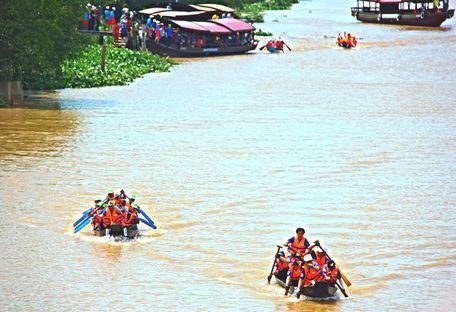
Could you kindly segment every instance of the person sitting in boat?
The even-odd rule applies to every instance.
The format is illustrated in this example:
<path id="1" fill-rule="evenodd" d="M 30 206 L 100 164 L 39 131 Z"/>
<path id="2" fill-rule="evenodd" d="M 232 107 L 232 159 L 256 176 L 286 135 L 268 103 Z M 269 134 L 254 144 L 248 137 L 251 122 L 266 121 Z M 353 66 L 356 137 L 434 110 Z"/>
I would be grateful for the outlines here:
<path id="1" fill-rule="evenodd" d="M 294 254 L 303 255 L 306 251 L 309 248 L 310 244 L 306 238 L 304 236 L 305 231 L 304 228 L 300 227 L 296 229 L 296 236 L 290 238 L 284 245 L 284 246 L 288 247 L 288 259 L 291 263 L 292 254 Z"/>
<path id="2" fill-rule="evenodd" d="M 276 49 L 281 51 L 284 52 L 284 44 L 285 44 L 283 40 L 282 40 L 280 36 L 279 38 L 276 42 Z"/>
<path id="3" fill-rule="evenodd" d="M 120 196 L 116 194 L 115 193 L 113 189 L 109 189 L 107 193 L 107 201 L 113 201 L 116 205 L 120 203 Z"/>
<path id="4" fill-rule="evenodd" d="M 117 207 L 113 201 L 110 201 L 107 208 L 104 213 L 104 225 L 106 229 L 106 235 L 110 235 L 110 231 L 110 230 L 114 230 L 117 231 L 123 227 L 123 223 L 124 219 L 121 210 Z"/>
<path id="5" fill-rule="evenodd" d="M 309 254 L 304 257 L 303 272 L 303 282 L 301 286 L 302 287 L 309 287 L 313 286 L 317 282 L 325 280 L 326 276 L 326 268 L 323 270 L 318 264 L 312 257 L 310 254 Z"/>
<path id="6" fill-rule="evenodd" d="M 316 261 L 321 268 L 330 260 L 327 256 L 327 250 L 326 248 L 321 246 L 318 240 L 316 240 L 313 245 L 309 247 L 307 252 L 302 256 L 304 256 L 308 254 L 311 254 L 312 258 Z"/>
<path id="7" fill-rule="evenodd" d="M 137 211 L 138 205 L 136 204 L 125 209 L 123 214 L 124 218 L 124 225 L 125 229 L 132 230 L 136 230 L 138 229 L 137 224 L 139 224 L 138 213 L 138 209 Z"/>
<path id="8" fill-rule="evenodd" d="M 304 277 L 304 274 L 302 266 L 302 262 L 297 258 L 292 258 L 291 262 L 288 265 L 288 270 L 285 291 L 285 295 L 288 295 L 289 289 L 290 291 L 291 286 L 300 288 Z"/>
<path id="9" fill-rule="evenodd" d="M 339 32 L 338 37 L 336 42 L 338 46 L 342 46 L 343 43 L 343 39 L 340 33 Z"/>
<path id="10" fill-rule="evenodd" d="M 280 252 L 276 254 L 275 270 L 273 274 L 275 275 L 277 279 L 279 279 L 285 283 L 287 278 L 287 275 L 289 267 L 289 263 L 285 255 L 284 251 L 280 251 Z"/>
<path id="11" fill-rule="evenodd" d="M 342 285 L 341 279 L 341 275 L 339 270 L 337 266 L 336 265 L 335 261 L 331 260 L 329 260 L 326 265 L 326 276 L 325 280 L 332 286 L 334 286 L 339 280 L 339 285 Z"/>
<path id="12" fill-rule="evenodd" d="M 276 42 L 275 38 L 273 38 L 267 42 L 266 46 L 267 50 L 274 49 L 276 49 Z"/>

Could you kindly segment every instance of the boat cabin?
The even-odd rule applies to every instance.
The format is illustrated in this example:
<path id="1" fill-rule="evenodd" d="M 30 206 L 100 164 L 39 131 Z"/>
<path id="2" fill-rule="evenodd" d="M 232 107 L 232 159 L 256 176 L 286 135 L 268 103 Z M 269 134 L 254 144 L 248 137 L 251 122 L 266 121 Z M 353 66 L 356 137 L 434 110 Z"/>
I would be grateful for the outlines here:
<path id="1" fill-rule="evenodd" d="M 351 8 L 352 16 L 363 22 L 395 24 L 423 26 L 440 26 L 446 19 L 454 17 L 454 9 L 449 10 L 449 0 L 357 0 L 357 6 Z"/>

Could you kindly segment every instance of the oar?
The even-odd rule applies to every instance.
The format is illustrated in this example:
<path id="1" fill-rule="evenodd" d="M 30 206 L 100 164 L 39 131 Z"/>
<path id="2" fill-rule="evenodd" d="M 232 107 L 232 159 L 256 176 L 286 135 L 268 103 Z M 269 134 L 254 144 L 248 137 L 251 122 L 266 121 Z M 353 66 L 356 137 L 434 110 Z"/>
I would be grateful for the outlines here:
<path id="1" fill-rule="evenodd" d="M 349 297 L 344 288 L 341 287 L 337 281 L 336 284 L 340 291 L 343 293 L 344 297 Z"/>
<path id="2" fill-rule="evenodd" d="M 261 51 L 267 46 L 265 45 L 261 47 L 258 49 Z"/>
<path id="3" fill-rule="evenodd" d="M 271 271 L 268 277 L 267 276 L 268 284 L 270 284 L 270 281 L 272 277 L 273 273 L 277 260 L 277 256 L 276 255 L 272 266 Z M 278 248 L 276 254 L 277 255 L 282 247 L 283 246 L 277 245 Z"/>
<path id="4" fill-rule="evenodd" d="M 343 273 L 339 268 L 339 270 L 340 274 L 342 279 L 347 286 L 348 287 L 350 287 L 352 284 L 349 280 Z M 326 255 L 327 256 L 330 261 L 331 259 L 331 257 L 322 249 L 324 248 L 320 248 Z M 321 247 L 319 242 L 317 241 L 313 243 L 316 244 L 320 247 Z"/>
<path id="5" fill-rule="evenodd" d="M 77 220 L 73 225 L 73 227 L 76 227 L 85 217 L 86 219 L 87 214 L 91 212 L 93 208 L 89 208 L 89 209 L 85 211 L 82 213 L 82 217 Z"/>
<path id="6" fill-rule="evenodd" d="M 146 220 L 148 220 L 151 225 L 155 225 L 155 222 L 141 209 L 139 205 L 136 204 L 136 207 L 135 207 L 138 211 L 139 212 L 144 216 Z M 129 196 L 124 192 L 123 193 L 130 202 L 131 202 L 131 200 Z"/>
<path id="7" fill-rule="evenodd" d="M 290 47 L 284 42 L 284 45 L 287 47 L 290 52 L 292 51 Z"/>
<path id="8" fill-rule="evenodd" d="M 95 211 L 91 214 L 86 215 L 87 219 L 75 227 L 74 232 L 74 234 L 78 233 L 81 230 L 91 221 L 95 212 Z M 102 208 L 104 206 L 109 199 L 107 197 L 100 206 L 101 209 L 103 210 L 99 213 L 98 213 L 99 209 L 96 210 L 97 214 L 102 214 L 105 211 L 106 207 L 104 208 Z"/>
<path id="9" fill-rule="evenodd" d="M 154 225 L 156 224 L 151 224 L 146 220 L 145 220 L 142 218 L 138 218 L 140 221 L 153 229 L 157 229 L 158 228 Z"/>

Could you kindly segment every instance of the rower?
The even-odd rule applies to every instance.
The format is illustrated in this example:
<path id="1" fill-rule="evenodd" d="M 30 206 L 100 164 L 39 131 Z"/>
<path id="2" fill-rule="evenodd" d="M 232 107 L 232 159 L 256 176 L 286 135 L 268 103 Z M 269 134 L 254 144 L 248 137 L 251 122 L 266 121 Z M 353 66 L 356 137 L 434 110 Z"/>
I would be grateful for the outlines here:
<path id="1" fill-rule="evenodd" d="M 286 259 L 284 251 L 280 251 L 280 252 L 276 254 L 277 262 L 276 260 L 275 266 L 275 270 L 274 274 L 276 278 L 284 282 L 286 282 L 289 265 L 288 260 Z"/>
<path id="2" fill-rule="evenodd" d="M 317 239 L 312 246 L 310 246 L 308 250 L 304 255 L 309 254 L 311 254 L 320 267 L 321 268 L 330 260 L 327 256 L 327 251 L 326 247 L 322 247 Z"/>
<path id="3" fill-rule="evenodd" d="M 285 44 L 281 37 L 279 37 L 279 38 L 276 42 L 276 49 L 280 50 L 280 51 L 284 52 L 284 44 Z"/>
<path id="4" fill-rule="evenodd" d="M 134 204 L 134 205 L 129 207 L 125 210 L 123 214 L 124 218 L 124 236 L 128 236 L 128 230 L 133 230 L 137 232 L 138 228 L 137 224 L 139 224 L 138 213 L 138 209 L 137 211 L 138 204 Z"/>
<path id="5" fill-rule="evenodd" d="M 326 265 L 326 280 L 328 281 L 330 285 L 334 286 L 338 280 L 340 285 L 343 285 L 341 279 L 341 275 L 339 270 L 334 260 L 329 260 Z"/>
<path id="6" fill-rule="evenodd" d="M 316 282 L 324 280 L 326 276 L 325 271 L 321 270 L 317 262 L 313 259 L 311 255 L 307 254 L 304 258 L 303 273 L 303 282 L 300 288 L 305 287 L 309 287 L 315 285 Z"/>
<path id="7" fill-rule="evenodd" d="M 339 32 L 337 40 L 337 44 L 338 46 L 342 46 L 343 40 L 343 39 L 340 33 Z"/>
<path id="8" fill-rule="evenodd" d="M 293 258 L 289 264 L 288 267 L 288 271 L 286 283 L 285 282 L 286 287 L 285 296 L 288 295 L 291 286 L 297 287 L 301 287 L 303 277 L 304 277 L 302 266 L 302 262 L 298 259 L 297 258 Z"/>
<path id="9" fill-rule="evenodd" d="M 122 232 L 123 215 L 119 208 L 117 207 L 113 201 L 110 201 L 107 208 L 104 213 L 104 223 L 106 230 L 106 236 L 111 235 L 116 235 L 114 236 L 120 235 L 122 235 L 117 232 Z"/>
<path id="10" fill-rule="evenodd" d="M 307 248 L 309 248 L 310 244 L 306 238 L 304 237 L 305 229 L 300 227 L 296 229 L 296 236 L 290 238 L 284 245 L 284 246 L 288 247 L 288 259 L 291 263 L 291 255 L 294 253 L 298 253 L 298 256 L 305 253 Z"/>

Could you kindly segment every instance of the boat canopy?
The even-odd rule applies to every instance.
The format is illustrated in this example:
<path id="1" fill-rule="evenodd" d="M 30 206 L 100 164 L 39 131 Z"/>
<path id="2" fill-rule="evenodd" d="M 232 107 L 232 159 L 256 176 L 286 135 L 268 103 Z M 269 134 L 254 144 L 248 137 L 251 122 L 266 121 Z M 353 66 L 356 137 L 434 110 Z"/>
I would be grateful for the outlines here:
<path id="1" fill-rule="evenodd" d="M 370 2 L 387 3 L 401 3 L 405 2 L 416 3 L 432 3 L 435 1 L 433 0 L 364 0 L 365 1 Z M 359 0 L 359 1 L 363 1 L 363 0 Z M 443 0 L 438 0 L 441 1 Z"/>
<path id="2" fill-rule="evenodd" d="M 232 34 L 232 31 L 229 29 L 218 24 L 210 22 L 206 22 L 205 21 L 201 22 L 193 22 L 196 24 L 203 27 L 208 30 L 211 34 L 220 35 L 225 35 Z"/>
<path id="3" fill-rule="evenodd" d="M 403 1 L 401 0 L 380 0 L 377 2 L 382 3 L 400 3 Z"/>
<path id="4" fill-rule="evenodd" d="M 147 8 L 149 9 L 145 9 L 138 12 L 139 14 L 150 15 L 155 15 L 161 12 L 168 11 L 169 11 L 168 9 L 164 8 Z"/>
<path id="5" fill-rule="evenodd" d="M 222 18 L 220 19 L 215 19 L 210 21 L 217 24 L 218 24 L 227 28 L 235 32 L 246 32 L 255 30 L 256 29 L 252 25 L 240 20 L 231 18 Z"/>
<path id="6" fill-rule="evenodd" d="M 208 7 L 206 7 L 198 5 L 188 5 L 191 7 L 197 10 L 202 11 L 211 12 L 215 12 L 216 10 L 212 8 Z"/>
<path id="7" fill-rule="evenodd" d="M 180 17 L 191 17 L 198 16 L 204 14 L 208 13 L 207 12 L 201 11 L 191 11 L 193 12 L 187 11 L 166 11 L 159 13 L 161 17 L 171 18 Z"/>
<path id="8" fill-rule="evenodd" d="M 209 30 L 202 26 L 194 22 L 178 20 L 169 20 L 173 23 L 180 27 L 180 28 L 196 32 L 210 32 Z"/>
<path id="9" fill-rule="evenodd" d="M 203 3 L 205 4 L 198 4 L 198 6 L 206 7 L 210 8 L 223 12 L 229 13 L 233 13 L 234 11 L 235 10 L 231 8 L 223 5 L 217 4 Z"/>

